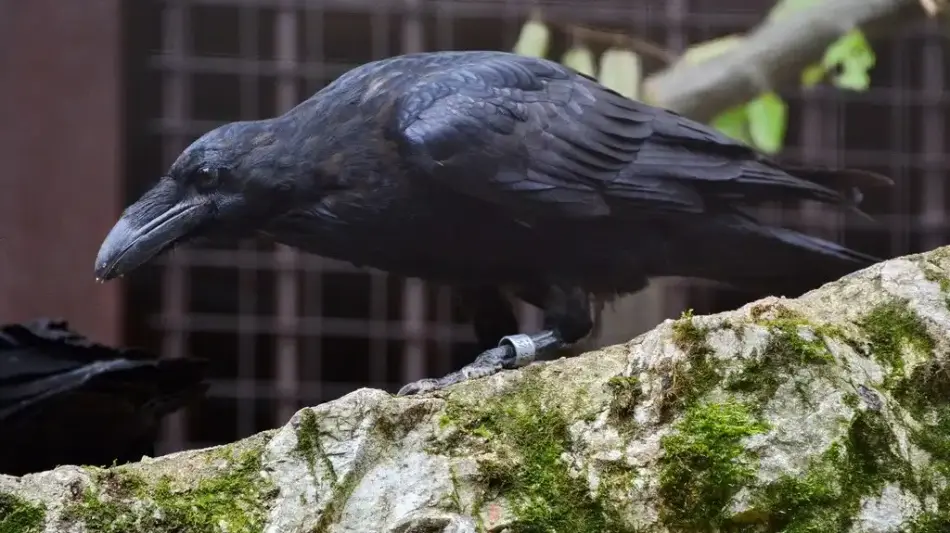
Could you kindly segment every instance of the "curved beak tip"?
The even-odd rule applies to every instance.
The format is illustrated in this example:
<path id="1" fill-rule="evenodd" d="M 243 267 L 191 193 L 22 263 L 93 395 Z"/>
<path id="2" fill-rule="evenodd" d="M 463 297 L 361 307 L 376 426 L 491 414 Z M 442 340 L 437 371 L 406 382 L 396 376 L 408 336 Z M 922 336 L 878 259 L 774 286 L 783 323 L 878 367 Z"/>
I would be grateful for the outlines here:
<path id="1" fill-rule="evenodd" d="M 140 266 L 174 245 L 201 223 L 203 218 L 202 205 L 188 204 L 177 204 L 169 208 L 159 215 L 145 219 L 139 214 L 127 214 L 119 219 L 104 240 L 97 255 L 94 272 L 98 281 L 103 282 L 118 278 Z"/>
<path id="2" fill-rule="evenodd" d="M 119 219 L 102 242 L 96 258 L 94 271 L 97 281 L 103 283 L 116 277 L 114 272 L 124 254 L 134 242 L 135 234 L 130 227 L 129 223 L 124 219 Z"/>

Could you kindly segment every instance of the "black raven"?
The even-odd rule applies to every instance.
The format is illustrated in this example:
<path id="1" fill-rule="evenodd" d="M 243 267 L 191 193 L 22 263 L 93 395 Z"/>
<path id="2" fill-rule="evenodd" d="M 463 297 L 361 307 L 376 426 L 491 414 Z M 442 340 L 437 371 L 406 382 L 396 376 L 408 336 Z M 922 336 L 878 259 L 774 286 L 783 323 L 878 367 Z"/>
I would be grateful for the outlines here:
<path id="1" fill-rule="evenodd" d="M 0 327 L 0 474 L 18 475 L 51 469 L 62 464 L 102 466 L 139 460 L 143 455 L 152 455 L 158 424 L 162 417 L 177 410 L 204 393 L 204 361 L 188 358 L 157 360 L 138 350 L 112 348 L 92 342 L 71 330 L 65 321 L 39 320 L 28 324 L 11 324 Z"/>
<path id="2" fill-rule="evenodd" d="M 154 187 L 126 209 L 101 246 L 94 269 L 100 281 L 122 275 L 177 244 L 193 238 L 239 237 L 257 233 L 303 250 L 390 272 L 453 285 L 469 306 L 482 353 L 475 362 L 446 377 L 407 385 L 400 393 L 415 393 L 529 363 L 537 353 L 559 349 L 587 336 L 591 328 L 590 297 L 606 298 L 642 289 L 653 276 L 702 277 L 744 288 L 792 279 L 800 290 L 807 290 L 879 260 L 821 239 L 760 223 L 743 209 L 751 204 L 782 199 L 814 200 L 857 210 L 858 186 L 889 185 L 891 180 L 868 172 L 784 167 L 707 126 L 662 109 L 631 100 L 558 63 L 496 51 L 415 53 L 376 61 L 351 70 L 285 114 L 270 119 L 229 123 L 206 133 L 187 148 Z M 506 294 L 511 294 L 544 310 L 544 332 L 521 335 Z"/>

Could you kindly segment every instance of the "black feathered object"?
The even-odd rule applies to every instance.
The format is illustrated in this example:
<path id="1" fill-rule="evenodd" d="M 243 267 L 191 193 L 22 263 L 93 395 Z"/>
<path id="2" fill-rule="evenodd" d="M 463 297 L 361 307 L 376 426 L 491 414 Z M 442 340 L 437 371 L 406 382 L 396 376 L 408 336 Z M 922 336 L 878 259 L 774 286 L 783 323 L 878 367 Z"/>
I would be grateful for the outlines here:
<path id="1" fill-rule="evenodd" d="M 412 385 L 403 392 L 418 392 L 528 363 L 538 354 L 572 344 L 591 332 L 590 299 L 639 292 L 654 277 L 675 276 L 702 278 L 749 291 L 794 295 L 876 262 L 878 258 L 802 233 L 762 223 L 747 208 L 770 201 L 813 200 L 857 213 L 862 188 L 891 185 L 890 179 L 867 171 L 784 166 L 704 124 L 622 96 L 592 79 L 556 62 L 501 52 L 415 53 L 372 62 L 351 70 L 285 114 L 270 119 L 229 123 L 205 134 L 183 152 L 160 181 L 124 212 L 101 246 L 94 270 L 103 281 L 122 275 L 180 243 L 197 238 L 221 239 L 261 234 L 303 250 L 400 275 L 450 284 L 472 315 L 478 342 L 485 351 L 474 364 L 444 379 Z M 507 293 L 544 309 L 544 331 L 530 336 L 519 334 Z"/>
<path id="2" fill-rule="evenodd" d="M 139 460 L 143 455 L 152 456 L 160 420 L 203 394 L 207 387 L 203 382 L 205 362 L 194 358 L 156 359 L 142 350 L 113 348 L 96 343 L 69 329 L 66 321 L 44 320 L 23 324 L 11 324 L 0 327 L 0 474 L 18 475 L 51 469 L 64 464 L 103 466 Z"/>

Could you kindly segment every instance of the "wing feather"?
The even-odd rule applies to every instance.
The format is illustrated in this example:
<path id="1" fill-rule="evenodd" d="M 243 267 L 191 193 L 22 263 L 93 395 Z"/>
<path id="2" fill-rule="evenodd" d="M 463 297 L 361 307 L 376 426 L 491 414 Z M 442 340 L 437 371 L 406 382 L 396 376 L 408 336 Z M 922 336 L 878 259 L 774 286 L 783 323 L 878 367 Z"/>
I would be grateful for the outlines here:
<path id="1" fill-rule="evenodd" d="M 396 133 L 420 174 L 455 190 L 516 210 L 546 216 L 639 218 L 665 212 L 698 213 L 721 208 L 732 210 L 732 202 L 752 202 L 792 197 L 848 205 L 849 199 L 829 184 L 795 177 L 758 153 L 711 128 L 673 113 L 628 99 L 598 84 L 595 80 L 550 61 L 500 52 L 457 56 L 455 61 L 443 62 L 403 88 L 396 98 Z"/>

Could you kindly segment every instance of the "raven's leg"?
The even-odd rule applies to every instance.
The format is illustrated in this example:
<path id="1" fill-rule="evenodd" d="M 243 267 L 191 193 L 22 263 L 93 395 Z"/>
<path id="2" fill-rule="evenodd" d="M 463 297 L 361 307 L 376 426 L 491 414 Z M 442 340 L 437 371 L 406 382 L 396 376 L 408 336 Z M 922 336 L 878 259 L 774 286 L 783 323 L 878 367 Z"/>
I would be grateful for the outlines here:
<path id="1" fill-rule="evenodd" d="M 498 345 L 498 340 L 514 331 L 518 331 L 518 322 L 510 302 L 501 291 L 494 287 L 466 287 L 457 289 L 455 293 L 458 304 L 472 321 L 478 349 L 483 351 L 492 349 Z"/>
<path id="2" fill-rule="evenodd" d="M 552 286 L 546 289 L 542 298 L 537 291 L 527 291 L 521 296 L 530 303 L 541 302 L 544 313 L 544 330 L 534 335 L 516 334 L 503 337 L 497 347 L 485 351 L 478 356 L 475 361 L 457 371 L 438 379 L 424 379 L 405 385 L 397 394 L 404 395 L 416 394 L 446 387 L 450 385 L 494 374 L 502 370 L 522 367 L 534 361 L 537 355 L 556 351 L 571 345 L 589 334 L 593 326 L 588 295 L 579 289 Z"/>

